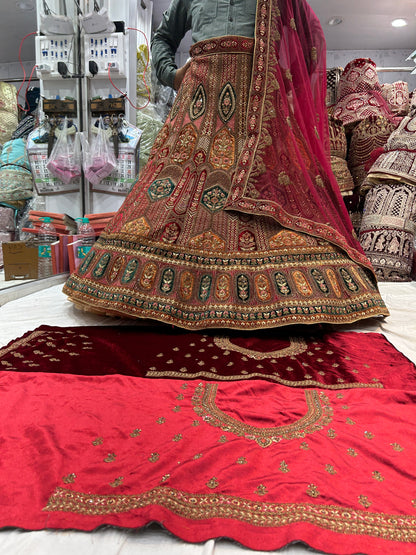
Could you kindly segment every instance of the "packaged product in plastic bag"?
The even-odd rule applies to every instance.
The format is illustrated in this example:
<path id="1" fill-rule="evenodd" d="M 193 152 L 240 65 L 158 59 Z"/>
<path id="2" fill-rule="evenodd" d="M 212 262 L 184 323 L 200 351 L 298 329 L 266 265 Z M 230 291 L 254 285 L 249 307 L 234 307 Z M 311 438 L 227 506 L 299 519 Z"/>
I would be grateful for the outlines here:
<path id="1" fill-rule="evenodd" d="M 55 133 L 57 138 L 46 166 L 50 173 L 66 184 L 68 184 L 80 178 L 81 174 L 81 150 L 78 136 L 74 125 L 68 125 L 68 121 L 65 117 L 62 128 L 56 128 Z"/>
<path id="2" fill-rule="evenodd" d="M 87 180 L 94 185 L 98 184 L 114 170 L 117 164 L 113 148 L 110 142 L 109 135 L 104 126 L 103 119 L 100 117 L 98 124 L 93 130 L 94 132 L 92 136 L 91 143 L 85 140 L 83 146 L 83 163 L 84 173 Z"/>

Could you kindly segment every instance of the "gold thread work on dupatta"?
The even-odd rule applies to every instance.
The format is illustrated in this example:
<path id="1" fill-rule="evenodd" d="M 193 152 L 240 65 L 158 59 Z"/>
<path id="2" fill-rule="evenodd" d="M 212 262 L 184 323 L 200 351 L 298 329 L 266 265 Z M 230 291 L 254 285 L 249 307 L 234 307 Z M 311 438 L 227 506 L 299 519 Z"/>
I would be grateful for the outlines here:
<path id="1" fill-rule="evenodd" d="M 293 337 L 289 337 L 290 345 L 284 348 L 270 351 L 264 351 L 264 352 L 246 348 L 233 343 L 230 337 L 226 336 L 217 336 L 213 339 L 216 346 L 223 350 L 235 351 L 241 354 L 257 360 L 261 360 L 269 358 L 281 358 L 299 355 L 303 353 L 307 350 L 308 346 L 305 340 L 301 338 Z"/>
<path id="2" fill-rule="evenodd" d="M 290 440 L 302 438 L 307 434 L 315 433 L 332 422 L 333 410 L 326 394 L 311 390 L 304 390 L 307 409 L 306 414 L 291 424 L 283 426 L 267 427 L 259 427 L 246 424 L 227 414 L 217 407 L 216 400 L 218 389 L 218 384 L 199 384 L 192 399 L 194 410 L 202 419 L 206 423 L 222 430 L 255 442 L 261 447 L 266 448 L 283 440 Z"/>
<path id="3" fill-rule="evenodd" d="M 136 495 L 97 495 L 73 491 L 58 487 L 50 497 L 44 511 L 58 512 L 70 512 L 88 516 L 118 514 L 137 510 L 152 505 L 158 505 L 183 518 L 196 521 L 213 518 L 232 519 L 259 527 L 276 528 L 302 522 L 312 524 L 320 528 L 343 534 L 353 534 L 409 543 L 416 542 L 416 518 L 411 515 L 399 515 L 380 513 L 373 513 L 363 510 L 333 505 L 306 503 L 277 503 L 254 501 L 245 498 L 217 493 L 194 494 L 164 486 L 160 486 Z M 365 496 L 361 496 L 358 501 L 365 502 Z"/>

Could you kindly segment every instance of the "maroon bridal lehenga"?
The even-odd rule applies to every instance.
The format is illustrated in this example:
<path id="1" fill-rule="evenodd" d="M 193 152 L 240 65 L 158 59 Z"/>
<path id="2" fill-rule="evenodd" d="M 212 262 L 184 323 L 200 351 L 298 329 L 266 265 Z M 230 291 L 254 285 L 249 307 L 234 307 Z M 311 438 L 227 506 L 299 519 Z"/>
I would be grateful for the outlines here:
<path id="1" fill-rule="evenodd" d="M 191 49 L 192 62 L 169 115 L 156 140 L 148 162 L 131 192 L 76 273 L 70 276 L 63 290 L 77 306 L 90 311 L 136 318 L 148 318 L 190 329 L 215 328 L 262 329 L 290 324 L 345 323 L 388 313 L 379 293 L 371 266 L 353 235 L 351 224 L 330 165 L 327 117 L 325 106 L 326 86 L 325 42 L 319 21 L 305 2 L 259 0 L 254 39 L 236 36 L 214 38 L 194 44 Z"/>

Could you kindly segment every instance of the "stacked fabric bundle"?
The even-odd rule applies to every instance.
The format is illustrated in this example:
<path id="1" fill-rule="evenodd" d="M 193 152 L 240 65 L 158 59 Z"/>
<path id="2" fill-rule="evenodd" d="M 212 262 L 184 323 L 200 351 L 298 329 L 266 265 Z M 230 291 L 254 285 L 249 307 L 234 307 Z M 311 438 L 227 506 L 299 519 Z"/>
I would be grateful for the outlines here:
<path id="1" fill-rule="evenodd" d="M 350 195 L 354 188 L 354 182 L 350 171 L 347 164 L 347 150 L 348 148 L 347 139 L 344 126 L 341 120 L 337 120 L 333 116 L 329 116 L 330 153 L 331 165 L 334 174 L 340 187 L 341 195 Z"/>
<path id="2" fill-rule="evenodd" d="M 366 196 L 360 234 L 360 241 L 364 250 L 374 267 L 379 279 L 385 281 L 409 281 L 411 276 L 414 248 L 414 239 L 416 228 L 416 113 L 411 112 L 415 115 L 405 117 L 398 128 L 392 133 L 387 142 L 383 152 L 376 160 L 370 169 L 366 180 L 374 185 Z"/>
<path id="3" fill-rule="evenodd" d="M 11 139 L 12 135 L 16 128 L 18 123 L 17 92 L 16 88 L 12 85 L 4 82 L 0 82 L 0 144 L 4 144 Z"/>
<path id="4" fill-rule="evenodd" d="M 0 157 L 0 202 L 11 204 L 17 208 L 22 208 L 28 199 L 32 197 L 33 193 L 33 186 L 32 175 L 26 148 L 26 142 L 23 138 L 19 138 L 5 142 Z"/>

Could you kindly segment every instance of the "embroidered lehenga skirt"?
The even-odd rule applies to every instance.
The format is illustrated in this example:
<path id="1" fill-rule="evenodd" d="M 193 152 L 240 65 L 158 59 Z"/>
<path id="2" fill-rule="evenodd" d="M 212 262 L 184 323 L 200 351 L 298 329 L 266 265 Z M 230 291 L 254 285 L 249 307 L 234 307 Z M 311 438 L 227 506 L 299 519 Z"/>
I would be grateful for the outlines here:
<path id="1" fill-rule="evenodd" d="M 215 41 L 213 48 L 192 48 L 193 60 L 170 113 L 154 144 L 148 163 L 117 214 L 104 231 L 76 273 L 71 275 L 63 290 L 77 306 L 85 310 L 136 318 L 147 318 L 191 329 L 216 328 L 261 329 L 291 324 L 344 323 L 387 313 L 371 272 L 352 260 L 338 247 L 318 238 L 282 227 L 274 218 L 224 209 L 237 159 L 242 148 L 246 131 L 246 115 L 253 56 L 253 40 L 242 39 L 231 43 Z"/>

